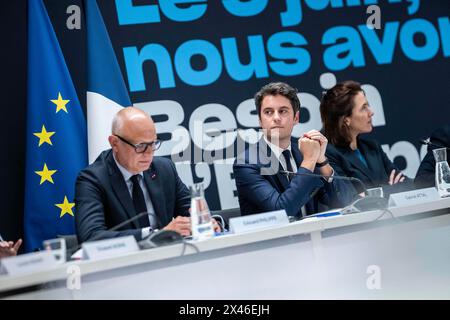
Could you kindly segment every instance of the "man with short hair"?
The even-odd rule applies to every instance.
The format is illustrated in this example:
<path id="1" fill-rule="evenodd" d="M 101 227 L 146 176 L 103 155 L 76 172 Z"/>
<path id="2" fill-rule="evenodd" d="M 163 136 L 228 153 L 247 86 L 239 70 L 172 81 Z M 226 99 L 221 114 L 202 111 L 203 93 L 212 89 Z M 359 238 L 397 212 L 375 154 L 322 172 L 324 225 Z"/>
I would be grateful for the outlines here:
<path id="1" fill-rule="evenodd" d="M 236 159 L 233 168 L 242 215 L 284 209 L 288 215 L 297 218 L 333 207 L 340 207 L 349 204 L 356 192 L 349 182 L 333 179 L 334 172 L 325 155 L 327 140 L 318 130 L 312 130 L 306 133 L 296 142 L 291 136 L 293 127 L 299 123 L 300 111 L 300 103 L 296 90 L 285 83 L 279 82 L 266 85 L 255 95 L 255 102 L 260 125 L 263 130 L 263 137 L 255 144 L 251 145 Z M 314 173 L 330 178 L 307 176 Z M 294 173 L 288 175 L 286 171 Z"/>
<path id="2" fill-rule="evenodd" d="M 75 216 L 77 233 L 80 242 L 130 235 L 134 236 L 138 241 L 147 236 L 156 229 L 173 230 L 185 236 L 190 235 L 191 226 L 189 217 L 190 197 L 189 191 L 178 175 L 173 162 L 166 158 L 154 156 L 154 151 L 158 149 L 160 142 L 157 137 L 155 126 L 151 118 L 142 110 L 132 107 L 128 107 L 119 111 L 113 119 L 112 132 L 108 139 L 112 148 L 102 152 L 95 162 L 80 172 L 76 182 L 76 191 L 75 196 L 76 212 Z M 143 212 L 148 213 L 117 231 L 107 230 Z"/>

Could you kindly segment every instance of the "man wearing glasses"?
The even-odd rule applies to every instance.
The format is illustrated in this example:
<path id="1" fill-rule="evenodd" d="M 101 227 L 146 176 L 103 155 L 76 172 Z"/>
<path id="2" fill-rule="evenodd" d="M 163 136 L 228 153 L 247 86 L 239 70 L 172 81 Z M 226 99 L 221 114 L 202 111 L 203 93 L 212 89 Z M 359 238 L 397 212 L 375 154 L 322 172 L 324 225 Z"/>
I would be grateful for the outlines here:
<path id="1" fill-rule="evenodd" d="M 172 161 L 166 158 L 154 156 L 154 151 L 158 149 L 161 143 L 156 134 L 155 126 L 152 120 L 145 112 L 133 107 L 127 107 L 118 112 L 112 122 L 112 134 L 108 137 L 111 149 L 102 152 L 95 162 L 80 172 L 76 182 L 76 193 L 75 197 L 76 211 L 75 217 L 78 237 L 80 242 L 123 236 L 132 235 L 139 241 L 157 229 L 173 230 L 185 236 L 190 235 L 190 221 L 189 217 L 190 197 L 189 191 L 180 179 Z M 108 230 L 131 218 L 143 212 L 147 212 L 117 231 Z"/>

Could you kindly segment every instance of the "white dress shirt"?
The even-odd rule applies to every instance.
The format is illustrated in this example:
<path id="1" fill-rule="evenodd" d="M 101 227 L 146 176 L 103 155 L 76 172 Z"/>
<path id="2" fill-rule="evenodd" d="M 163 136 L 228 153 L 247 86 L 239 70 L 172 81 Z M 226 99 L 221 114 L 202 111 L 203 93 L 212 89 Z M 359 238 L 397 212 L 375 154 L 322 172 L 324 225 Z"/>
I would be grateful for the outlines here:
<path id="1" fill-rule="evenodd" d="M 291 165 L 293 169 L 294 173 L 298 171 L 298 165 L 296 164 L 292 154 L 291 145 L 291 144 L 285 149 L 283 149 L 276 145 L 271 143 L 266 137 L 264 134 L 264 140 L 278 160 L 285 171 L 287 171 L 287 167 L 285 159 L 285 157 L 281 155 L 284 150 L 289 150 L 290 152 L 290 157 Z M 301 212 L 302 216 L 306 216 L 306 210 L 305 206 L 301 206 Z"/>
<path id="2" fill-rule="evenodd" d="M 283 170 L 287 171 L 287 167 L 286 162 L 284 156 L 282 156 L 282 152 L 285 150 L 289 150 L 290 152 L 290 159 L 291 165 L 295 173 L 298 169 L 298 165 L 296 164 L 292 154 L 291 145 L 291 144 L 285 149 L 283 149 L 276 145 L 271 143 L 264 135 L 264 140 L 278 160 L 283 168 Z"/>

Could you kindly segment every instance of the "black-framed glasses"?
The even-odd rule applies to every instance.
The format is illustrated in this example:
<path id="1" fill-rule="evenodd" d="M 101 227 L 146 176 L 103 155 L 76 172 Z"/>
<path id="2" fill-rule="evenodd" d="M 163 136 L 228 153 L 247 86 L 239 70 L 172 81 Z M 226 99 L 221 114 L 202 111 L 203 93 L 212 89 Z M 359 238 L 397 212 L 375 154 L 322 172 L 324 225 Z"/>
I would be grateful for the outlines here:
<path id="1" fill-rule="evenodd" d="M 150 147 L 152 148 L 150 149 L 154 151 L 158 150 L 161 144 L 161 140 L 157 139 L 151 142 L 146 143 L 146 142 L 141 143 L 137 144 L 133 144 L 122 137 L 116 134 L 113 135 L 117 137 L 120 139 L 120 140 L 134 148 L 136 153 L 142 153 L 146 152 L 147 148 Z"/>

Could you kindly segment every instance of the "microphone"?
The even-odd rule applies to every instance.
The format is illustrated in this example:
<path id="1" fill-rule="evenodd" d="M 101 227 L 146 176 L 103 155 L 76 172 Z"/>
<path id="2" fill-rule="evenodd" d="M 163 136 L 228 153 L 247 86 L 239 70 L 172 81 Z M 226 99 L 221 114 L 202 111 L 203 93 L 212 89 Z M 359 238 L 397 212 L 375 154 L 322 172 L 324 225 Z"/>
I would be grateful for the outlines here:
<path id="1" fill-rule="evenodd" d="M 357 199 L 347 206 L 342 209 L 340 213 L 345 214 L 356 213 L 366 211 L 382 209 L 386 209 L 388 206 L 388 201 L 386 198 L 379 196 L 368 196 L 361 198 Z M 364 184 L 360 179 L 353 177 L 339 176 L 333 175 L 335 176 L 324 175 L 312 173 L 297 173 L 289 171 L 279 171 L 282 173 L 288 175 L 308 176 L 315 177 L 325 178 L 328 180 L 329 178 L 354 182 L 357 182 L 363 189 L 366 194 L 367 189 Z"/>
<path id="2" fill-rule="evenodd" d="M 328 180 L 330 178 L 339 180 L 343 180 L 347 181 L 356 182 L 362 187 L 363 192 L 366 192 L 367 189 L 363 182 L 359 179 L 354 177 L 341 176 L 333 175 L 335 176 L 317 174 L 313 173 L 299 173 L 288 171 L 282 170 L 280 172 L 288 176 L 289 175 L 309 176 L 324 178 Z"/>
<path id="3" fill-rule="evenodd" d="M 135 216 L 127 220 L 126 220 L 119 224 L 105 231 L 113 231 L 117 230 L 126 225 L 146 215 L 148 216 L 149 213 L 147 212 L 141 212 Z M 99 237 L 95 237 L 93 238 L 97 238 Z"/>
<path id="4" fill-rule="evenodd" d="M 154 232 L 138 243 L 140 249 L 148 249 L 155 248 L 160 246 L 169 245 L 177 243 L 184 242 L 183 236 L 179 233 L 175 231 L 169 230 L 161 230 Z"/>
<path id="5" fill-rule="evenodd" d="M 421 144 L 436 148 L 446 148 L 448 151 L 450 148 L 440 145 L 433 143 L 428 139 L 420 139 L 419 141 Z"/>

